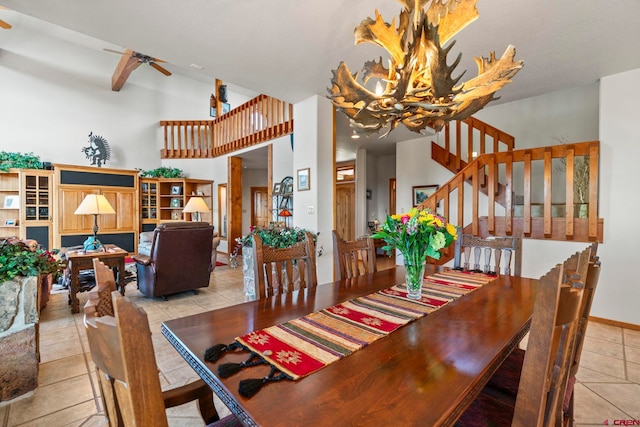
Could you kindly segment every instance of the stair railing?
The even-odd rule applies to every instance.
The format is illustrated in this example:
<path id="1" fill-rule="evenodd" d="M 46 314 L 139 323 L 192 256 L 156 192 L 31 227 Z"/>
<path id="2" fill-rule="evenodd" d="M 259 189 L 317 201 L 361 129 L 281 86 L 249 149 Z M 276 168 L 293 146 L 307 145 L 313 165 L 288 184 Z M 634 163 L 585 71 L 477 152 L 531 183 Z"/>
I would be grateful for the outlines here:
<path id="1" fill-rule="evenodd" d="M 242 105 L 212 120 L 166 121 L 160 121 L 164 134 L 164 147 L 161 151 L 161 158 L 211 158 L 220 156 L 293 133 L 293 105 L 262 94 Z"/>
<path id="2" fill-rule="evenodd" d="M 474 235 L 504 235 L 521 234 L 527 238 L 585 241 L 603 241 L 603 222 L 598 217 L 598 185 L 599 141 L 579 143 L 484 154 L 474 159 L 447 183 L 443 185 L 428 199 L 421 204 L 419 208 L 428 208 L 449 218 L 458 225 L 464 225 Z M 588 218 L 575 218 L 574 213 L 574 158 L 588 155 L 589 178 L 588 183 Z M 522 194 L 522 217 L 514 218 L 514 194 Z M 565 216 L 558 218 L 552 216 L 552 206 L 564 205 Z M 533 204 L 542 205 L 543 216 L 534 218 L 532 211 Z M 504 197 L 502 203 L 498 203 L 499 187 L 504 187 Z"/>
<path id="3" fill-rule="evenodd" d="M 452 123 L 446 123 L 444 130 L 444 166 L 455 172 L 459 171 L 476 157 L 489 153 L 508 151 L 513 151 L 515 144 L 515 140 L 513 136 L 474 117 L 470 117 L 463 120 L 457 120 Z"/>

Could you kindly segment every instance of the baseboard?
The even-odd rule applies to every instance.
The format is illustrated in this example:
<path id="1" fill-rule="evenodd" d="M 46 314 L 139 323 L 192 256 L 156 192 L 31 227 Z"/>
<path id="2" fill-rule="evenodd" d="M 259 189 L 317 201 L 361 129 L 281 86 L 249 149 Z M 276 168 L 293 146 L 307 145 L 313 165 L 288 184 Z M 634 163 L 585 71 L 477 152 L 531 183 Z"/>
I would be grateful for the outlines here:
<path id="1" fill-rule="evenodd" d="M 604 324 L 633 330 L 640 331 L 640 325 L 633 324 L 602 318 L 591 316 L 589 316 L 589 321 L 591 321 Z"/>

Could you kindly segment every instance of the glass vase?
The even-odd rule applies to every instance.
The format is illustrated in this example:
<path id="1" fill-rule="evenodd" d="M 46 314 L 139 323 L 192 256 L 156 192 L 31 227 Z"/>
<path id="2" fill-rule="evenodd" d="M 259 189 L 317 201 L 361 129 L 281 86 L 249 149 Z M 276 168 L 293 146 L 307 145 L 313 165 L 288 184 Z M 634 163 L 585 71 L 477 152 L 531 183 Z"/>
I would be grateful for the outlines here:
<path id="1" fill-rule="evenodd" d="M 405 259 L 405 281 L 408 293 L 406 297 L 413 299 L 420 299 L 426 263 L 426 259 L 421 262 L 411 262 Z"/>

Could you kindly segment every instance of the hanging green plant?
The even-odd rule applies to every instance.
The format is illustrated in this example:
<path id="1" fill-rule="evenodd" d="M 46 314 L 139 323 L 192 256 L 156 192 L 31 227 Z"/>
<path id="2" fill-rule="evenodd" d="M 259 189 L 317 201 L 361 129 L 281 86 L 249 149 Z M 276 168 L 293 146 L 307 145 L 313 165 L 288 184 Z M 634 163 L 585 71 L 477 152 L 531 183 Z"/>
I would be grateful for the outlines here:
<path id="1" fill-rule="evenodd" d="M 161 167 L 146 171 L 143 170 L 139 173 L 141 178 L 179 178 L 183 177 L 183 170 L 176 168 Z"/>
<path id="2" fill-rule="evenodd" d="M 42 160 L 41 162 L 40 157 L 32 153 L 26 153 L 12 152 L 0 151 L 0 171 L 8 172 L 10 168 L 25 169 L 43 169 Z"/>

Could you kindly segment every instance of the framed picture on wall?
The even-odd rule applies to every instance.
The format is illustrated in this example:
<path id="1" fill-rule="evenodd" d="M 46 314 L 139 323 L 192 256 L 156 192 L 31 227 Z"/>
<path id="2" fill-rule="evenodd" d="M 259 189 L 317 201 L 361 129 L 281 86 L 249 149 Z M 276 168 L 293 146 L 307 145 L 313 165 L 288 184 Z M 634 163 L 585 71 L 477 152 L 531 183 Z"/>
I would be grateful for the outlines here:
<path id="1" fill-rule="evenodd" d="M 307 168 L 303 169 L 299 169 L 297 172 L 297 181 L 298 191 L 305 191 L 310 190 L 310 168 Z"/>
<path id="2" fill-rule="evenodd" d="M 439 187 L 439 185 L 421 185 L 419 186 L 413 186 L 412 188 L 413 202 L 413 206 L 416 207 L 428 198 L 433 194 L 434 194 Z"/>

